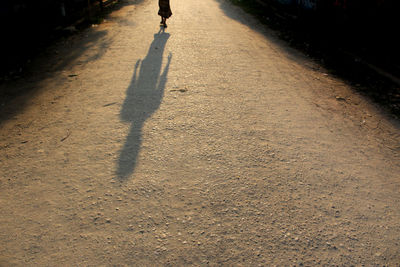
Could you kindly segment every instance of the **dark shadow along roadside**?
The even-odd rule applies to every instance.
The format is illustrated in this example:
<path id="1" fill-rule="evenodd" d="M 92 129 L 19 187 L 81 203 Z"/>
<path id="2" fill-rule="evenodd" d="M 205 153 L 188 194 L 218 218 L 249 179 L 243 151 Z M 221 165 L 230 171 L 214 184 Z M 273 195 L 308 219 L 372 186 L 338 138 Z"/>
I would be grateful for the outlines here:
<path id="1" fill-rule="evenodd" d="M 80 38 L 81 33 L 85 30 L 100 23 L 112 12 L 120 9 L 128 5 L 135 5 L 140 4 L 144 0 L 110 0 L 102 2 L 107 3 L 102 11 L 93 9 L 90 18 L 84 15 L 77 15 L 74 19 L 65 24 L 55 20 L 53 25 L 49 25 L 41 28 L 41 21 L 29 24 L 29 17 L 17 23 L 17 25 L 9 25 L 5 37 L 15 39 L 8 39 L 1 43 L 1 48 L 0 53 L 2 57 L 0 72 L 0 124 L 16 115 L 23 110 L 31 97 L 38 93 L 40 89 L 40 83 L 47 78 L 52 76 L 54 72 L 62 71 L 72 62 L 97 44 L 101 44 L 100 47 L 105 47 L 113 41 L 109 38 L 105 38 L 107 31 L 89 31 L 87 38 Z M 96 55 L 88 60 L 97 60 L 105 53 L 101 49 L 95 52 Z"/>
<path id="2" fill-rule="evenodd" d="M 346 27 L 338 22 L 331 19 L 324 14 L 325 18 L 321 18 L 319 14 L 315 14 L 287 6 L 282 5 L 270 0 L 228 0 L 254 16 L 263 24 L 275 31 L 279 37 L 290 45 L 323 65 L 330 73 L 344 80 L 351 85 L 354 90 L 363 95 L 381 107 L 396 119 L 400 119 L 400 54 L 398 50 L 400 43 L 396 38 L 395 25 L 388 26 L 384 31 L 379 28 L 380 24 L 372 22 L 368 25 L 351 25 Z M 233 19 L 238 19 L 229 13 L 224 0 L 218 0 L 225 13 Z"/>

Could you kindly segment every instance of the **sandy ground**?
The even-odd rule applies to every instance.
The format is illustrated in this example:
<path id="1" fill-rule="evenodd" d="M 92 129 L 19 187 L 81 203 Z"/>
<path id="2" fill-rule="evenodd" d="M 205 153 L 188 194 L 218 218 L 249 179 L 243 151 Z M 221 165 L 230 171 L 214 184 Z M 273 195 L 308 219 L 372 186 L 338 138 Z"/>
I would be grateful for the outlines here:
<path id="1" fill-rule="evenodd" d="M 160 32 L 157 1 L 138 2 L 127 0 L 124 6 L 110 15 L 105 22 L 66 39 L 50 49 L 32 65 L 30 73 L 25 79 L 1 84 L 2 90 L 23 90 L 29 92 L 2 105 L 0 142 L 0 266 L 313 266 L 317 265 L 360 266 L 400 266 L 400 126 L 343 81 L 333 76 L 316 63 L 288 47 L 252 18 L 225 2 L 213 0 L 175 0 L 171 2 L 173 15 L 165 32 Z"/>

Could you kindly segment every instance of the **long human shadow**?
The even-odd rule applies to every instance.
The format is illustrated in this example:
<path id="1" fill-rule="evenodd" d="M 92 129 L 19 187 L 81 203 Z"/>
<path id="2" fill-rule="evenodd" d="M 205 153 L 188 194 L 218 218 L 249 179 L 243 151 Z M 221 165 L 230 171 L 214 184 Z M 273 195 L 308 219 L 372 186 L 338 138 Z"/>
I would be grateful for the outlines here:
<path id="1" fill-rule="evenodd" d="M 162 72 L 162 62 L 164 50 L 170 34 L 160 30 L 157 34 L 154 34 L 154 39 L 145 58 L 136 62 L 131 82 L 126 92 L 126 98 L 123 104 L 120 114 L 121 121 L 131 122 L 131 128 L 124 145 L 119 155 L 117 171 L 117 176 L 122 180 L 126 179 L 134 171 L 141 145 L 142 140 L 142 128 L 144 123 L 159 107 L 164 94 L 164 90 L 172 57 L 172 54 L 169 54 L 167 64 Z"/>

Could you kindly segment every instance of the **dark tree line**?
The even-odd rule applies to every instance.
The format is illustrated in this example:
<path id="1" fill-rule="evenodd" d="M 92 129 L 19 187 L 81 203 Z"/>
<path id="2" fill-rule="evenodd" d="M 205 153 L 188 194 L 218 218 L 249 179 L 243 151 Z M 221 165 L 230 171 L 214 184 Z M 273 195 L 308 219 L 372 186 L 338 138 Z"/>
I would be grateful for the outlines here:
<path id="1" fill-rule="evenodd" d="M 78 18 L 83 15 L 87 15 L 88 12 L 95 7 L 100 9 L 102 8 L 104 0 L 34 0 L 36 1 L 28 0 L 3 0 L 0 6 L 0 17 L 3 22 L 8 22 L 7 24 L 12 23 L 17 26 L 21 24 L 26 27 L 26 23 L 37 25 L 51 25 L 69 23 L 73 20 Z"/>
<path id="2" fill-rule="evenodd" d="M 347 46 L 352 46 L 354 51 L 362 53 L 374 53 L 380 58 L 386 51 L 386 56 L 392 59 L 400 60 L 398 51 L 400 46 L 398 35 L 398 25 L 400 25 L 400 0 L 255 0 L 282 7 L 295 14 L 299 19 L 295 21 L 295 27 L 302 34 L 307 34 L 311 33 L 321 39 L 328 39 L 331 46 L 335 47 L 337 42 L 346 43 Z"/>
<path id="3" fill-rule="evenodd" d="M 0 44 L 0 54 L 2 61 L 0 68 L 0 72 L 19 65 L 21 60 L 25 60 L 33 50 L 40 47 L 55 35 L 59 34 L 67 26 L 76 24 L 76 22 L 84 20 L 88 21 L 102 10 L 104 4 L 117 0 L 2 0 L 0 4 L 0 22 L 3 26 L 2 41 Z"/>

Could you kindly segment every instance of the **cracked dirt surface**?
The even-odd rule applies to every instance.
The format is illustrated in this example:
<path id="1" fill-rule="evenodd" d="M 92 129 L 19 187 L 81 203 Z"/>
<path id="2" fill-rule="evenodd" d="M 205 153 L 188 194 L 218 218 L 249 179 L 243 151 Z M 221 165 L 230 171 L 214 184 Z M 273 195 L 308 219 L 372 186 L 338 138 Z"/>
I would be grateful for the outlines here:
<path id="1" fill-rule="evenodd" d="M 207 0 L 176 0 L 171 2 L 173 15 L 165 32 L 159 30 L 156 1 L 127 1 L 124 6 L 110 15 L 104 23 L 66 39 L 50 49 L 31 67 L 30 74 L 22 80 L 4 83 L 0 86 L 7 91 L 26 89 L 26 94 L 3 103 L 0 134 L 0 266 L 11 266 L 252 266 L 335 265 L 396 266 L 400 261 L 400 147 L 399 124 L 341 80 L 276 38 L 275 34 L 238 9 L 223 1 Z"/>

